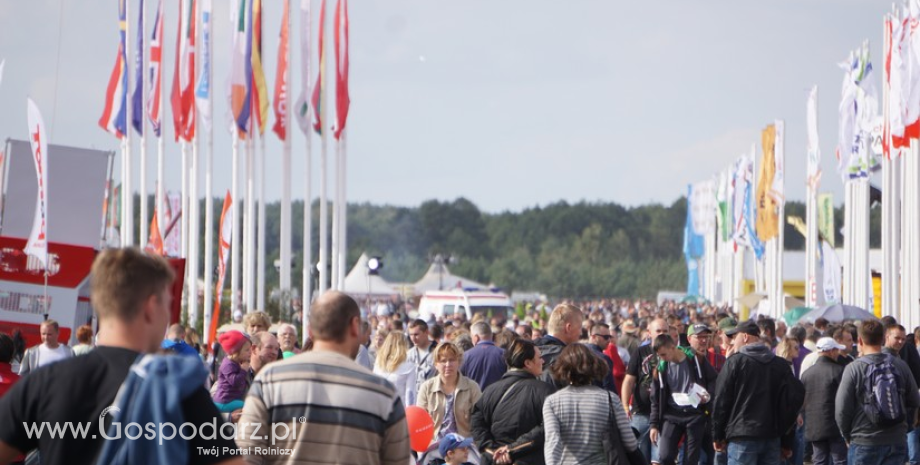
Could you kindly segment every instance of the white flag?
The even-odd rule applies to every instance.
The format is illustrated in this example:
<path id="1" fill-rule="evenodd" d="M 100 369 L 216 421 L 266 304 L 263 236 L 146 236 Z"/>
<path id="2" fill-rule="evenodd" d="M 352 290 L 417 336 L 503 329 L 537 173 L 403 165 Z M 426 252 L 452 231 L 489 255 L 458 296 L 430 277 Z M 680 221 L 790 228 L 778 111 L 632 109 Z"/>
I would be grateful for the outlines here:
<path id="1" fill-rule="evenodd" d="M 807 145 L 807 184 L 812 191 L 816 191 L 819 185 L 821 173 L 820 166 L 820 152 L 817 121 L 817 94 L 818 90 L 817 86 L 813 86 L 809 94 L 806 107 Z"/>
<path id="2" fill-rule="evenodd" d="M 774 148 L 774 172 L 772 184 L 769 189 L 769 195 L 778 203 L 784 203 L 784 162 L 785 158 L 784 153 L 784 120 L 775 120 L 774 129 L 775 127 Z"/>
<path id="3" fill-rule="evenodd" d="M 699 235 L 705 235 L 714 231 L 715 225 L 717 206 L 715 181 L 711 179 L 694 184 L 692 190 L 692 197 L 689 201 L 688 208 L 691 208 L 691 216 L 693 231 Z"/>
<path id="4" fill-rule="evenodd" d="M 48 178 L 47 143 L 47 135 L 42 117 L 38 108 L 32 100 L 28 98 L 27 113 L 30 142 L 36 171 L 38 188 L 33 226 L 26 246 L 24 250 L 26 254 L 36 257 L 47 270 L 48 264 L 47 231 L 48 220 L 47 215 L 48 200 L 47 193 Z"/>
<path id="5" fill-rule="evenodd" d="M 211 32 L 212 3 L 211 0 L 203 0 L 201 4 L 201 18 L 202 28 L 201 32 L 202 42 L 201 46 L 203 63 L 202 61 L 201 70 L 195 92 L 196 103 L 196 107 L 200 115 L 202 124 L 205 130 L 209 131 L 211 127 L 210 98 L 211 74 L 211 56 L 210 52 Z"/>
<path id="6" fill-rule="evenodd" d="M 299 127 L 304 134 L 309 135 L 311 121 L 309 84 L 310 74 L 309 70 L 310 58 L 309 38 L 310 36 L 310 0 L 302 0 L 300 10 L 300 41 L 301 63 L 301 88 L 300 95 L 295 103 L 294 112 Z"/>
<path id="7" fill-rule="evenodd" d="M 824 279 L 823 283 L 825 302 L 827 304 L 835 303 L 840 301 L 842 269 L 835 251 L 833 247 L 825 241 L 821 241 L 821 249 L 823 260 L 823 275 Z"/>
<path id="8" fill-rule="evenodd" d="M 0 60 L 0 83 L 2 83 L 3 73 L 4 68 L 5 64 L 5 60 Z"/>

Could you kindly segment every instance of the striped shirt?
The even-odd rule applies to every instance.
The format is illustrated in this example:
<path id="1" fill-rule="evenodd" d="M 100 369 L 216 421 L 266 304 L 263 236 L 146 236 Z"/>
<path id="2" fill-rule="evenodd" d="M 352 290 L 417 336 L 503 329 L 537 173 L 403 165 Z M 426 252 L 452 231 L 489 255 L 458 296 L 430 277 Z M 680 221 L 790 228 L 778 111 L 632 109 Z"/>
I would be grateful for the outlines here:
<path id="1" fill-rule="evenodd" d="M 268 365 L 258 373 L 249 392 L 237 429 L 237 443 L 243 451 L 247 462 L 253 464 L 309 464 L 404 465 L 410 461 L 409 437 L 404 408 L 392 385 L 342 354 L 326 351 L 310 351 Z M 260 431 L 255 431 L 256 424 L 260 424 Z"/>
<path id="2" fill-rule="evenodd" d="M 588 464 L 607 465 L 607 457 L 602 441 L 608 436 L 611 418 L 610 405 L 612 401 L 613 410 L 624 446 L 629 451 L 637 450 L 637 442 L 618 396 L 614 394 L 608 397 L 608 391 L 595 386 L 570 386 L 547 397 L 543 407 L 545 437 L 544 452 L 546 465 L 575 464 Z"/>

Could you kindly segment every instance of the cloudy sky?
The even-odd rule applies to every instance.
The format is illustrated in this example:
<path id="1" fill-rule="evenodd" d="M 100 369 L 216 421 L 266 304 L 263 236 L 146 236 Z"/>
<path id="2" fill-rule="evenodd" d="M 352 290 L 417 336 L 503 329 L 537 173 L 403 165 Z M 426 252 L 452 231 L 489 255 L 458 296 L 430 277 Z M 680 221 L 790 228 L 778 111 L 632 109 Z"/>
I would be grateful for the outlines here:
<path id="1" fill-rule="evenodd" d="M 824 190 L 834 191 L 839 204 L 843 191 L 833 155 L 837 131 L 836 119 L 842 76 L 837 64 L 865 39 L 870 40 L 877 81 L 881 82 L 882 15 L 890 9 L 890 2 L 859 0 L 698 1 L 615 2 L 596 0 L 549 1 L 545 0 L 351 0 L 351 111 L 348 123 L 348 200 L 413 207 L 428 199 L 450 200 L 463 195 L 487 212 L 514 211 L 558 201 L 611 201 L 632 206 L 653 202 L 669 204 L 686 192 L 686 185 L 713 176 L 758 141 L 761 128 L 778 118 L 786 120 L 787 189 L 790 200 L 804 199 L 806 94 L 812 85 L 819 85 L 819 124 Z M 98 127 L 107 81 L 117 52 L 117 0 L 0 0 L 0 57 L 7 62 L 0 90 L 0 137 L 26 138 L 26 97 L 31 95 L 43 112 L 53 143 L 118 151 L 118 141 Z M 215 145 L 215 197 L 230 187 L 230 135 L 224 128 L 226 78 L 229 67 L 229 0 L 214 0 L 215 30 Z M 268 82 L 273 83 L 282 0 L 265 0 L 265 61 Z M 268 132 L 267 198 L 280 199 L 281 143 Z M 178 0 L 166 0 L 166 77 L 171 83 Z M 294 138 L 293 193 L 303 198 L 305 137 L 297 131 Z M 167 188 L 179 189 L 179 148 L 172 140 L 171 118 L 167 123 Z M 155 141 L 148 140 L 148 186 L 152 193 L 155 176 Z M 313 138 L 314 196 L 319 191 L 319 138 Z M 299 59 L 295 51 L 293 94 L 300 86 Z M 156 2 L 147 0 L 148 29 L 152 28 Z M 313 0 L 315 23 L 320 0 Z M 329 144 L 330 166 L 335 145 Z"/>

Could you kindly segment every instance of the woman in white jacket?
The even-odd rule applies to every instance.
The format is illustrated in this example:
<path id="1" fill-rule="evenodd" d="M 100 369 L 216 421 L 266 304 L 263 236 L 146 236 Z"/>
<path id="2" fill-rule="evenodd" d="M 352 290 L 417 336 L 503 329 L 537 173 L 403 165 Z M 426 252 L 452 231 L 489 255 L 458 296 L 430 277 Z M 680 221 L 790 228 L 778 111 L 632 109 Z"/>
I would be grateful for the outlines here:
<path id="1" fill-rule="evenodd" d="M 414 364 L 407 361 L 408 347 L 408 341 L 403 333 L 395 331 L 388 335 L 377 353 L 374 369 L 374 373 L 388 380 L 395 386 L 404 406 L 410 406 L 415 404 L 417 395 L 416 388 L 416 368 Z"/>

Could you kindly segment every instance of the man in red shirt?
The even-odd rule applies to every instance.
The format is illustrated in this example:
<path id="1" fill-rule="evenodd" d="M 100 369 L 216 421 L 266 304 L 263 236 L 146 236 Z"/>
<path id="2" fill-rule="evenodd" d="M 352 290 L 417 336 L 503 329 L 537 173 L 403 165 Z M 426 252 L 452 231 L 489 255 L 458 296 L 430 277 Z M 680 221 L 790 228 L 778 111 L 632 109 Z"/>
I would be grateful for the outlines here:
<path id="1" fill-rule="evenodd" d="M 8 334 L 0 333 L 0 398 L 20 379 L 19 375 L 12 372 L 11 363 L 15 349 L 12 338 Z"/>

